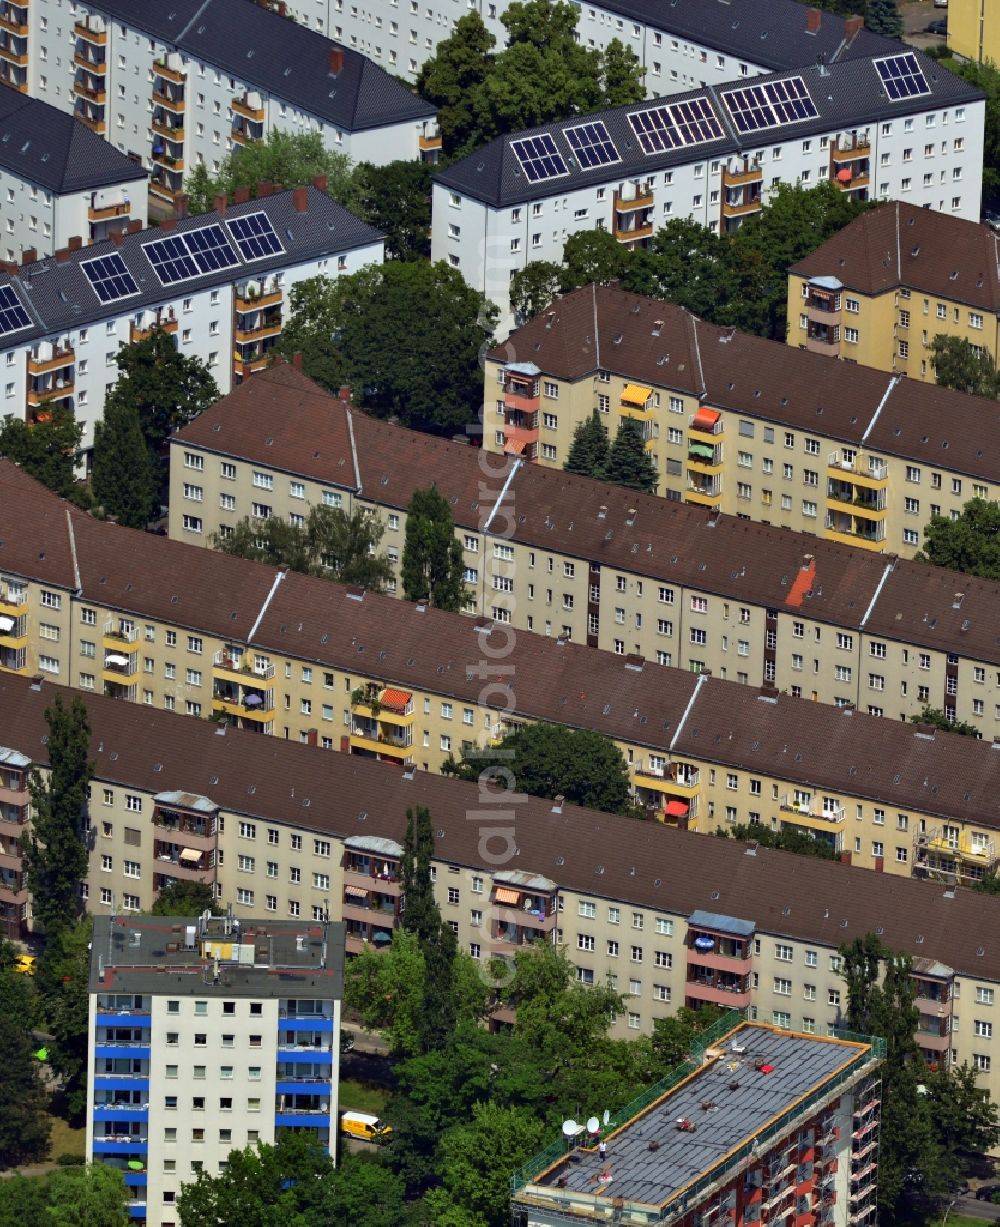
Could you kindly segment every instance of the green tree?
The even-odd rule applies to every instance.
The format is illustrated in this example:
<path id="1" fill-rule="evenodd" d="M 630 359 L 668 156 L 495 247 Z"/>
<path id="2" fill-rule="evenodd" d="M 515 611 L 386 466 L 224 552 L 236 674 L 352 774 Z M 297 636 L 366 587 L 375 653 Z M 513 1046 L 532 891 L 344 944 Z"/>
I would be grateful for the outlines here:
<path id="1" fill-rule="evenodd" d="M 1000 877 L 995 870 L 988 873 L 973 883 L 972 888 L 976 892 L 994 895 L 1000 895 Z"/>
<path id="2" fill-rule="evenodd" d="M 121 524 L 133 528 L 145 528 L 155 513 L 158 475 L 144 438 L 136 405 L 129 399 L 108 397 L 102 419 L 95 424 L 92 478 L 93 495 L 106 514 L 115 516 Z"/>
<path id="3" fill-rule="evenodd" d="M 918 561 L 988 579 L 1000 579 L 1000 503 L 975 498 L 966 503 L 960 516 L 955 521 L 939 515 L 933 516 L 924 529 L 924 548 L 915 556 Z"/>
<path id="4" fill-rule="evenodd" d="M 943 710 L 925 706 L 917 717 L 910 717 L 914 723 L 928 724 L 943 731 L 976 738 L 981 738 L 982 734 L 978 727 L 969 722 L 949 718 Z"/>
<path id="5" fill-rule="evenodd" d="M 438 123 L 441 131 L 443 147 L 450 156 L 469 147 L 476 127 L 475 106 L 479 91 L 492 67 L 491 51 L 496 43 L 476 10 L 459 17 L 450 36 L 437 44 L 434 56 L 424 62 L 417 79 L 417 88 L 420 95 L 438 107 Z"/>
<path id="6" fill-rule="evenodd" d="M 599 413 L 595 408 L 590 418 L 578 425 L 575 430 L 573 440 L 564 467 L 566 471 L 603 480 L 607 471 L 610 449 L 607 430 Z"/>
<path id="7" fill-rule="evenodd" d="M 62 927 L 47 937 L 45 947 L 36 967 L 35 977 L 42 1000 L 45 1017 L 45 1028 L 53 1037 L 49 1046 L 49 1066 L 58 1079 L 57 1101 L 61 1114 L 74 1123 L 81 1123 L 85 1117 L 86 1103 L 88 1013 L 89 944 L 92 936 L 92 923 L 89 917 L 76 924 Z"/>
<path id="8" fill-rule="evenodd" d="M 629 266 L 631 254 L 610 232 L 601 230 L 583 230 L 570 235 L 566 240 L 563 250 L 564 273 L 561 286 L 566 290 L 593 283 L 604 285 L 619 281 L 625 274 Z"/>
<path id="9" fill-rule="evenodd" d="M 386 1032 L 393 1053 L 401 1059 L 420 1053 L 423 1026 L 421 1016 L 424 992 L 425 968 L 423 955 L 416 934 L 397 928 L 387 948 L 366 947 L 348 962 L 345 972 L 345 1004 L 358 1013 L 365 1029 Z"/>
<path id="10" fill-rule="evenodd" d="M 415 491 L 408 506 L 401 574 L 405 599 L 412 601 L 428 601 L 434 606 L 453 612 L 460 612 L 465 604 L 464 561 L 461 544 L 455 536 L 453 515 L 449 501 L 432 486 Z"/>
<path id="11" fill-rule="evenodd" d="M 290 292 L 291 316 L 282 333 L 279 346 L 286 355 L 302 352 L 304 372 L 331 391 L 347 383 L 364 406 L 378 417 L 397 417 L 405 425 L 437 432 L 451 432 L 476 419 L 482 398 L 482 379 L 479 363 L 480 348 L 491 339 L 497 316 L 497 308 L 465 283 L 458 271 L 442 263 L 391 261 L 333 281 L 322 277 L 299 282 Z"/>
<path id="12" fill-rule="evenodd" d="M 483 771 L 490 771 L 491 764 L 500 763 L 511 772 L 519 790 L 532 795 L 549 798 L 561 795 L 571 803 L 614 813 L 627 813 L 631 810 L 628 770 L 623 754 L 611 739 L 600 733 L 587 729 L 575 730 L 563 725 L 532 723 L 508 732 L 497 749 L 475 750 L 458 762 L 450 760 L 445 769 L 467 779 L 479 779 Z"/>
<path id="13" fill-rule="evenodd" d="M 122 1172 L 100 1162 L 85 1166 L 57 1169 L 41 1177 L 27 1178 L 18 1174 L 7 1180 L 0 1181 L 0 1222 L 6 1226 L 21 1223 L 37 1227 L 127 1227 L 129 1217 L 125 1203 L 126 1191 Z"/>
<path id="14" fill-rule="evenodd" d="M 935 1136 L 946 1157 L 946 1162 L 958 1173 L 967 1174 L 971 1158 L 993 1151 L 1000 1142 L 1000 1111 L 987 1090 L 979 1085 L 979 1075 L 970 1065 L 964 1064 L 932 1071 L 927 1082 Z"/>
<path id="15" fill-rule="evenodd" d="M 622 281 L 624 288 L 662 298 L 686 308 L 702 318 L 712 319 L 732 294 L 728 286 L 727 241 L 708 229 L 689 219 L 672 219 L 655 232 L 650 248 L 635 252 Z"/>
<path id="16" fill-rule="evenodd" d="M 419 806 L 407 810 L 407 822 L 400 865 L 401 893 L 404 904 L 403 928 L 417 937 L 424 960 L 424 985 L 420 1020 L 422 1050 L 429 1051 L 445 1044 L 454 1026 L 457 1011 L 454 995 L 453 971 L 457 950 L 456 938 L 450 927 L 443 922 L 433 891 L 431 879 L 431 862 L 434 850 L 434 836 L 430 812 L 426 807 Z"/>
<path id="17" fill-rule="evenodd" d="M 82 438 L 83 424 L 77 423 L 70 411 L 61 407 L 55 407 L 49 420 L 31 424 L 8 415 L 4 417 L 0 431 L 0 454 L 17 464 L 27 473 L 60 496 L 81 503 L 85 503 L 80 486 L 76 483 L 74 469 Z"/>
<path id="18" fill-rule="evenodd" d="M 996 400 L 1000 394 L 1000 379 L 993 356 L 986 349 L 979 354 L 966 339 L 938 334 L 933 338 L 931 361 L 934 367 L 938 385 L 971 394 Z"/>
<path id="19" fill-rule="evenodd" d="M 34 768 L 30 780 L 33 819 L 31 832 L 22 836 L 22 846 L 34 916 L 50 937 L 72 922 L 80 910 L 80 884 L 86 874 L 87 854 L 82 835 L 88 788 L 94 770 L 88 759 L 90 728 L 86 706 L 78 696 L 73 698 L 67 708 L 58 694 L 45 712 L 48 735 L 47 748 L 49 767 L 47 778 Z"/>
<path id="20" fill-rule="evenodd" d="M 173 879 L 159 891 L 150 911 L 152 915 L 187 917 L 198 917 L 207 910 L 219 915 L 221 911 L 217 904 L 211 887 L 203 883 Z"/>
<path id="21" fill-rule="evenodd" d="M 658 484 L 658 475 L 650 453 L 646 450 L 641 427 L 634 418 L 623 417 L 610 448 L 605 476 L 608 481 L 628 488 L 650 493 L 655 492 Z"/>
<path id="22" fill-rule="evenodd" d="M 0 1067 L 3 1071 L 4 1110 L 0 1115 L 0 1170 L 42 1160 L 48 1152 L 50 1124 L 47 1114 L 48 1099 L 40 1079 L 38 1066 L 33 1057 L 31 1027 L 35 1011 L 29 987 L 22 982 L 28 978 L 12 970 L 12 949 L 5 942 L 0 952 Z M 0 1222 L 15 1221 L 2 1217 L 3 1202 L 0 1198 Z M 0 1179 L 0 1187 L 8 1183 Z"/>
<path id="23" fill-rule="evenodd" d="M 243 518 L 228 536 L 211 535 L 210 543 L 221 552 L 275 566 L 284 566 L 296 572 L 333 579 L 344 584 L 360 585 L 371 591 L 384 592 L 392 575 L 392 566 L 387 556 L 377 551 L 385 530 L 384 522 L 361 507 L 349 512 L 342 509 L 317 506 L 310 509 L 303 526 L 280 517 L 268 517 L 265 521 Z"/>
<path id="24" fill-rule="evenodd" d="M 640 101 L 645 97 L 644 79 L 645 71 L 635 54 L 621 40 L 614 38 L 603 52 L 602 71 L 603 96 L 601 106 L 607 108 L 622 106 Z"/>
<path id="25" fill-rule="evenodd" d="M 653 1049 L 665 1073 L 680 1064 L 688 1058 L 697 1035 L 715 1023 L 723 1012 L 718 1006 L 706 1005 L 694 1008 L 684 1005 L 671 1016 L 654 1020 L 652 1042 Z"/>
<path id="26" fill-rule="evenodd" d="M 874 33 L 893 38 L 900 38 L 903 32 L 902 20 L 897 7 L 896 0 L 867 0 L 866 13 L 866 25 Z"/>
<path id="27" fill-rule="evenodd" d="M 816 858 L 833 860 L 838 859 L 838 855 L 832 843 L 816 838 L 810 833 L 790 827 L 782 830 L 774 830 L 761 823 L 738 824 L 731 828 L 716 828 L 715 835 L 724 838 L 730 838 L 747 843 L 754 842 L 762 847 L 779 849 Z"/>
<path id="28" fill-rule="evenodd" d="M 431 178 L 434 168 L 432 164 L 424 161 L 396 161 L 382 166 L 362 163 L 354 171 L 354 191 L 359 215 L 386 235 L 386 257 L 401 260 L 422 260 L 430 257 L 431 199 Z"/>
<path id="29" fill-rule="evenodd" d="M 224 157 L 214 179 L 201 164 L 195 166 L 185 183 L 191 213 L 214 209 L 214 197 L 218 194 L 234 195 L 237 189 L 246 188 L 255 196 L 258 184 L 267 182 L 287 188 L 309 184 L 319 175 L 328 178 L 328 193 L 347 207 L 355 202 L 350 159 L 328 148 L 319 132 L 289 133 L 273 128 L 263 140 L 251 142 L 235 149 Z"/>
<path id="30" fill-rule="evenodd" d="M 531 261 L 522 269 L 516 270 L 511 280 L 510 293 L 510 305 L 519 326 L 550 304 L 559 294 L 564 273 L 562 266 L 551 261 Z"/>

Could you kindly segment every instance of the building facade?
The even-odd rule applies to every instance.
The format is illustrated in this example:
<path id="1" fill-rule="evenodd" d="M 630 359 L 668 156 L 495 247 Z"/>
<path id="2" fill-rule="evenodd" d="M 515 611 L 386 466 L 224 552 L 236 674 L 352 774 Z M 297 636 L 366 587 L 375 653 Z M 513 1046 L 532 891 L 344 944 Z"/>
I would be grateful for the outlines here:
<path id="1" fill-rule="evenodd" d="M 301 931 L 342 920 L 348 955 L 383 944 L 400 922 L 400 860 L 408 807 L 425 805 L 437 830 L 432 870 L 436 899 L 461 948 L 476 960 L 508 957 L 537 939 L 563 947 L 581 984 L 609 984 L 627 998 L 614 1027 L 617 1036 L 645 1034 L 681 1006 L 711 1003 L 741 1010 L 762 1023 L 823 1036 L 844 1025 L 846 1002 L 840 946 L 876 929 L 887 947 L 911 954 L 919 1019 L 917 1038 L 929 1062 L 972 1064 L 994 1096 L 1000 1094 L 1000 1064 L 992 1066 L 1000 961 L 987 936 L 997 924 L 994 897 L 939 883 L 912 880 L 683 831 L 528 796 L 484 806 L 473 784 L 313 749 L 155 710 L 142 713 L 110 699 L 84 694 L 92 731 L 94 772 L 86 821 L 90 863 L 84 890 L 88 910 L 129 931 L 168 881 L 197 880 L 211 887 L 244 928 L 291 924 Z M 58 687 L 0 676 L 0 742 L 45 772 L 44 713 Z M 493 1013 L 495 1026 L 512 1023 L 514 1012 L 503 1004 Z M 95 937 L 94 959 L 107 950 Z"/>
<path id="2" fill-rule="evenodd" d="M 9 65 L 8 83 L 69 113 L 150 171 L 150 192 L 162 201 L 175 206 L 183 194 L 183 178 L 198 164 L 214 173 L 226 154 L 273 131 L 322 134 L 324 144 L 356 161 L 386 162 L 437 155 L 435 111 L 370 59 L 244 0 L 181 0 L 169 10 L 124 0 L 63 5 L 62 0 L 32 0 L 31 5 L 7 5 L 18 34 L 5 27 L 7 41 L 17 52 L 18 65 Z"/>
<path id="3" fill-rule="evenodd" d="M 927 382 L 935 382 L 932 345 L 938 335 L 967 341 L 977 353 L 1000 357 L 1000 276 L 997 259 L 998 237 L 989 227 L 897 201 L 856 219 L 788 271 L 788 343 L 824 355 L 858 362 Z M 938 146 L 933 141 L 924 145 L 924 164 L 933 165 Z"/>
<path id="4" fill-rule="evenodd" d="M 952 0 L 948 14 L 948 45 L 950 50 L 968 59 L 982 63 L 1000 63 L 1000 24 L 997 13 L 988 0 Z"/>
<path id="5" fill-rule="evenodd" d="M 683 669 L 521 631 L 491 619 L 474 620 L 103 524 L 5 481 L 46 542 L 46 578 L 20 578 L 8 591 L 18 604 L 0 644 L 4 671 L 39 676 L 145 707 L 177 711 L 274 737 L 430 772 L 526 723 L 541 721 L 597 730 L 617 743 L 628 765 L 633 797 L 655 820 L 706 833 L 757 823 L 810 833 L 835 856 L 889 875 L 928 876 L 971 883 L 992 872 L 1000 858 L 991 794 L 1000 764 L 991 742 L 945 734 L 923 725 L 873 719 L 846 702 L 836 706 L 712 676 L 702 661 Z M 664 584 L 663 617 L 685 619 L 683 639 L 702 646 L 715 639 L 705 598 L 677 603 L 678 588 Z M 856 636 L 823 628 L 807 637 L 803 621 L 801 649 L 824 641 L 834 677 L 856 647 Z M 38 546 L 24 540 L 5 560 L 5 578 L 28 569 Z M 741 606 L 716 603 L 711 612 L 728 620 L 729 644 L 741 634 Z M 493 675 L 488 661 L 504 645 L 503 672 Z M 811 576 L 807 566 L 795 581 L 802 595 Z M 908 671 L 922 668 L 907 655 Z"/>
<path id="6" fill-rule="evenodd" d="M 44 258 L 60 248 L 98 242 L 126 229 L 131 220 L 147 224 L 147 173 L 104 140 L 73 122 L 71 117 L 48 104 L 31 99 L 14 90 L 0 87 L 0 118 L 6 138 L 0 144 L 0 199 L 3 203 L 0 260 L 19 261 L 23 252 L 33 250 Z"/>
<path id="7" fill-rule="evenodd" d="M 278 1140 L 284 1132 L 306 1130 L 330 1154 L 336 1156 L 340 1013 L 343 990 L 343 925 L 326 922 L 309 926 L 286 920 L 236 919 L 231 916 L 141 917 L 106 908 L 95 919 L 89 987 L 87 1159 L 123 1171 L 131 1220 L 152 1227 L 177 1227 L 177 1193 L 200 1172 L 217 1176 L 234 1150 Z"/>
<path id="8" fill-rule="evenodd" d="M 970 498 L 995 499 L 1000 492 L 999 433 L 991 401 L 905 379 L 905 369 L 880 374 L 849 361 L 825 366 L 816 345 L 806 341 L 791 359 L 787 346 L 703 322 L 674 305 L 610 287 L 586 287 L 559 299 L 486 356 L 483 446 L 559 470 L 567 461 L 576 428 L 597 412 L 612 439 L 624 417 L 638 421 L 658 475 L 658 492 L 673 500 L 787 528 L 876 553 L 912 558 L 923 544 L 922 529 L 933 515 L 956 518 Z M 915 289 L 908 300 L 892 293 L 865 304 L 868 337 L 878 333 L 876 310 L 897 314 L 912 333 L 930 312 L 930 300 Z M 832 292 L 802 281 L 793 296 L 812 329 L 818 295 Z M 846 290 L 834 292 L 848 312 L 862 306 Z M 887 318 L 889 344 L 898 350 L 900 329 Z M 900 206 L 890 205 L 867 216 L 888 218 Z M 992 249 L 996 238 L 984 228 L 970 223 L 968 229 L 983 233 Z M 920 226 L 938 215 L 919 209 Z M 997 436 L 993 446 L 984 439 L 983 431 Z"/>
<path id="9" fill-rule="evenodd" d="M 30 422 L 44 420 L 56 405 L 68 408 L 83 427 L 82 447 L 85 453 L 93 446 L 93 426 L 102 416 L 104 399 L 117 377 L 116 356 L 120 346 L 141 340 L 158 327 L 174 336 L 179 352 L 205 362 L 223 393 L 265 366 L 287 316 L 289 291 L 301 280 L 320 275 L 335 277 L 383 260 L 383 235 L 353 217 L 326 195 L 321 184 L 251 199 L 244 190 L 233 203 L 220 199 L 214 212 L 144 231 L 138 218 L 98 247 L 62 249 L 49 259 L 39 259 L 37 252 L 24 252 L 25 263 L 0 269 L 0 291 L 5 306 L 0 337 L 0 369 L 4 375 L 2 413 Z"/>
<path id="10" fill-rule="evenodd" d="M 566 1222 L 632 1221 L 668 1224 L 691 1224 L 717 1218 L 741 1227 L 791 1217 L 825 1227 L 846 1227 L 875 1221 L 884 1040 L 824 1039 L 753 1024 L 735 1025 L 731 1014 L 704 1036 L 690 1059 L 602 1127 L 598 1117 L 582 1125 L 567 1121 L 562 1138 L 523 1167 L 513 1179 L 512 1222 L 518 1227 L 559 1227 Z"/>
<path id="11" fill-rule="evenodd" d="M 781 182 L 808 186 L 829 180 L 856 199 L 901 199 L 969 220 L 978 220 L 982 180 L 983 104 L 980 92 L 911 49 L 886 56 L 805 67 L 748 84 L 738 79 L 689 91 L 658 104 L 641 103 L 498 138 L 435 175 L 432 206 L 432 258 L 447 261 L 500 308 L 502 330 L 513 326 L 509 289 L 512 275 L 532 261 L 561 261 L 565 238 L 582 230 L 607 230 L 626 247 L 646 246 L 657 227 L 671 218 L 687 218 L 718 233 L 730 233 L 767 203 L 768 194 Z M 937 153 L 931 178 L 915 175 L 910 159 L 916 141 L 932 140 Z"/>

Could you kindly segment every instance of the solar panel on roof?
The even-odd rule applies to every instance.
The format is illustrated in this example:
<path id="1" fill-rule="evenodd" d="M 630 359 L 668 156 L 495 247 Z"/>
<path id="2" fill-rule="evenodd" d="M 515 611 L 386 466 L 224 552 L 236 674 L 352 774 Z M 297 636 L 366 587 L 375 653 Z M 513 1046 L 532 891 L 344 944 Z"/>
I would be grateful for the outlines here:
<path id="1" fill-rule="evenodd" d="M 587 169 L 620 161 L 620 157 L 603 121 L 595 121 L 565 130 L 564 134 L 582 169 Z"/>
<path id="2" fill-rule="evenodd" d="M 232 219 L 226 222 L 232 236 L 243 258 L 248 261 L 257 260 L 284 250 L 266 214 L 259 212 Z"/>
<path id="3" fill-rule="evenodd" d="M 0 286 L 0 336 L 5 336 L 11 333 L 31 327 L 31 320 L 23 306 L 10 286 Z"/>
<path id="4" fill-rule="evenodd" d="M 198 276 L 199 269 L 181 236 L 172 236 L 143 245 L 143 250 L 162 284 L 169 285 Z"/>
<path id="5" fill-rule="evenodd" d="M 537 182 L 566 175 L 570 172 L 563 157 L 556 147 L 552 136 L 547 133 L 510 142 L 511 148 L 518 160 L 529 182 Z"/>
<path id="6" fill-rule="evenodd" d="M 722 126 L 706 97 L 696 97 L 680 103 L 666 104 L 629 114 L 629 122 L 644 152 L 648 154 L 701 143 L 721 138 L 723 134 Z"/>
<path id="7" fill-rule="evenodd" d="M 925 95 L 931 92 L 919 63 L 913 53 L 905 53 L 873 61 L 889 99 L 897 100 L 902 98 Z"/>
<path id="8" fill-rule="evenodd" d="M 183 238 L 195 262 L 202 273 L 207 273 L 231 267 L 239 263 L 239 258 L 229 242 L 221 225 L 217 223 L 200 229 L 184 232 Z"/>
<path id="9" fill-rule="evenodd" d="M 100 302 L 107 303 L 138 294 L 139 288 L 120 254 L 114 253 L 105 256 L 82 262 L 80 267 L 88 279 Z"/>
<path id="10" fill-rule="evenodd" d="M 817 116 L 818 112 L 801 77 L 793 77 L 745 87 L 737 90 L 723 92 L 722 97 L 738 131 L 745 133 L 802 121 Z"/>

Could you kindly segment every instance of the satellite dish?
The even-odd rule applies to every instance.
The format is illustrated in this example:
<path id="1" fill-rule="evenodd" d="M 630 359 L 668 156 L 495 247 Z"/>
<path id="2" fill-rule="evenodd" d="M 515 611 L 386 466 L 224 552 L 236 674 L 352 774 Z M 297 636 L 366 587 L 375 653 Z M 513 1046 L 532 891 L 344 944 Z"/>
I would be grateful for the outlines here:
<path id="1" fill-rule="evenodd" d="M 600 1121 L 596 1116 L 592 1116 L 588 1119 L 586 1127 L 589 1134 L 597 1134 L 600 1130 Z"/>
<path id="2" fill-rule="evenodd" d="M 603 1123 L 606 1127 L 610 1119 L 610 1109 L 605 1109 L 603 1113 Z"/>
<path id="3" fill-rule="evenodd" d="M 572 1119 L 568 1119 L 563 1122 L 562 1129 L 563 1135 L 568 1138 L 576 1135 L 579 1131 L 579 1127 L 576 1121 Z"/>

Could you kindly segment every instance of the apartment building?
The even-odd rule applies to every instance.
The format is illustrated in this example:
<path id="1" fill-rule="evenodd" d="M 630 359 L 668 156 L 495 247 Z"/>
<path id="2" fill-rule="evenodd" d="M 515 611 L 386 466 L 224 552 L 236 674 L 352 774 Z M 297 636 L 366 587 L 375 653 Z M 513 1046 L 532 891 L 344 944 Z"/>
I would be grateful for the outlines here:
<path id="1" fill-rule="evenodd" d="M 111 907 L 95 917 L 89 983 L 86 1158 L 123 1172 L 130 1220 L 148 1227 L 177 1227 L 177 1194 L 201 1172 L 214 1176 L 224 1170 L 232 1151 L 276 1141 L 288 1131 L 305 1131 L 331 1154 L 336 1154 L 340 1013 L 343 991 L 344 925 L 255 918 L 241 922 L 230 915 L 191 917 L 136 916 Z"/>
<path id="2" fill-rule="evenodd" d="M 988 0 L 951 0 L 948 15 L 948 47 L 955 53 L 968 59 L 982 63 L 1000 63 L 1000 16 Z"/>
<path id="3" fill-rule="evenodd" d="M 607 3 L 581 5 L 577 26 L 580 41 L 589 47 L 604 49 L 615 38 L 631 50 L 644 68 L 649 96 L 660 96 L 718 81 L 815 64 L 821 54 L 827 62 L 900 49 L 900 44 L 865 31 L 859 18 L 844 18 L 788 0 L 737 0 L 721 10 L 694 0 L 677 0 L 667 7 L 653 3 Z M 507 32 L 501 21 L 507 7 L 506 0 L 470 0 L 464 9 L 440 0 L 421 6 L 412 0 L 408 9 L 396 0 L 372 0 L 362 8 L 339 0 L 270 0 L 269 7 L 348 44 L 412 81 L 463 13 L 474 8 L 502 50 Z"/>
<path id="4" fill-rule="evenodd" d="M 824 1036 L 844 1025 L 846 1000 L 839 946 L 876 931 L 888 948 L 911 953 L 920 1019 L 917 1038 L 929 1061 L 973 1064 L 994 1096 L 1000 1095 L 1000 1064 L 992 1066 L 993 1010 L 1000 1002 L 1000 956 L 993 940 L 998 905 L 993 897 L 935 882 L 917 881 L 582 809 L 566 802 L 502 795 L 487 804 L 473 784 L 417 770 L 394 770 L 355 755 L 323 754 L 307 746 L 86 694 L 94 770 L 87 821 L 91 864 L 83 892 L 93 915 L 126 917 L 126 932 L 164 883 L 175 879 L 204 881 L 246 929 L 286 921 L 303 927 L 343 921 L 347 954 L 384 944 L 399 923 L 400 863 L 408 807 L 427 806 L 436 830 L 432 875 L 437 900 L 462 949 L 476 959 L 505 958 L 536 939 L 563 946 L 582 984 L 609 983 L 629 999 L 615 1026 L 616 1035 L 645 1034 L 680 1006 L 710 1003 L 747 1011 L 752 1020 Z M 1 675 L 0 745 L 47 770 L 44 713 L 59 687 Z M 514 1022 L 514 1011 L 504 1005 L 493 1012 L 496 1025 Z"/>
<path id="5" fill-rule="evenodd" d="M 383 236 L 326 196 L 321 178 L 316 185 L 270 194 L 269 184 L 254 201 L 245 190 L 231 203 L 220 196 L 212 213 L 164 223 L 161 228 L 143 231 L 139 218 L 97 246 L 60 249 L 52 258 L 40 258 L 35 250 L 22 252 L 22 264 L 0 265 L 0 370 L 4 382 L 0 413 L 31 422 L 46 419 L 55 405 L 68 408 L 83 427 L 82 448 L 92 448 L 94 423 L 101 418 L 105 396 L 117 379 L 116 357 L 120 346 L 141 340 L 157 326 L 174 336 L 179 352 L 206 362 L 222 392 L 266 366 L 287 313 L 288 293 L 297 282 L 320 274 L 335 277 L 383 260 Z"/>
<path id="6" fill-rule="evenodd" d="M 793 1217 L 823 1227 L 875 1222 L 884 1039 L 826 1038 L 735 1021 L 731 1014 L 703 1037 L 691 1058 L 602 1127 L 600 1118 L 565 1124 L 562 1138 L 523 1166 L 513 1177 L 511 1219 L 515 1227 L 560 1227 L 567 1222 L 625 1221 L 672 1224 L 719 1219 L 743 1227 Z"/>
<path id="7" fill-rule="evenodd" d="M 850 705 L 837 707 L 711 676 L 702 662 L 679 669 L 513 629 L 500 621 L 466 618 L 99 523 L 51 498 L 33 498 L 29 483 L 0 480 L 0 489 L 17 493 L 22 516 L 37 525 L 38 541 L 4 536 L 5 633 L 0 633 L 0 669 L 102 692 L 141 707 L 179 711 L 280 738 L 433 772 L 468 749 L 494 743 L 511 729 L 535 720 L 597 730 L 618 744 L 629 766 L 634 798 L 654 819 L 704 832 L 754 821 L 808 832 L 845 860 L 890 874 L 974 881 L 992 871 L 1000 857 L 992 795 L 1000 762 L 993 743 L 864 715 Z M 711 638 L 705 600 L 664 611 L 688 619 L 687 637 L 700 644 Z M 853 635 L 830 636 L 830 660 L 853 647 Z M 810 573 L 791 578 L 803 593 Z M 39 541 L 45 541 L 45 559 L 35 565 Z"/>
<path id="8" fill-rule="evenodd" d="M 687 218 L 718 233 L 730 233 L 767 203 L 768 193 L 780 183 L 810 185 L 829 180 L 855 199 L 902 199 L 971 220 L 979 219 L 983 138 L 982 93 L 914 49 L 892 54 L 810 66 L 745 82 L 731 79 L 651 103 L 645 102 L 500 137 L 436 174 L 432 199 L 432 256 L 447 261 L 500 308 L 502 329 L 513 325 L 508 286 L 514 273 L 532 261 L 560 261 L 567 235 L 592 229 L 606 230 L 627 247 L 647 246 L 656 228 L 671 218 Z M 930 182 L 915 175 L 909 157 L 917 139 L 943 145 Z"/>
<path id="9" fill-rule="evenodd" d="M 0 258 L 8 262 L 18 260 L 22 251 L 32 248 L 44 257 L 52 255 L 57 248 L 98 242 L 126 229 L 132 219 L 147 224 L 147 173 L 104 140 L 79 125 L 58 109 L 0 85 L 0 200 L 4 205 L 0 226 Z"/>
<path id="10" fill-rule="evenodd" d="M 57 0 L 4 0 L 3 37 L 12 57 L 0 51 L 9 84 L 70 114 L 150 171 L 150 192 L 168 205 L 182 202 L 184 176 L 201 163 L 214 174 L 225 155 L 273 131 L 321 134 L 325 145 L 355 160 L 376 163 L 438 155 L 435 110 L 371 60 L 289 20 L 240 0 L 179 0 L 166 7 L 147 0 L 100 0 L 94 3 Z"/>
<path id="11" fill-rule="evenodd" d="M 830 357 L 837 357 L 933 383 L 932 345 L 938 335 L 966 340 L 977 352 L 1000 358 L 1000 274 L 998 270 L 998 236 L 986 226 L 897 201 L 863 214 L 788 270 L 788 343 Z M 923 145 L 924 165 L 932 165 L 938 148 L 934 141 Z"/>
<path id="12" fill-rule="evenodd" d="M 567 459 L 576 428 L 598 411 L 612 439 L 625 416 L 638 422 L 658 474 L 658 491 L 670 499 L 792 529 L 874 552 L 912 557 L 922 545 L 922 528 L 934 514 L 956 518 L 969 498 L 993 499 L 1000 495 L 1000 428 L 993 401 L 904 379 L 905 370 L 884 374 L 849 362 L 825 365 L 812 342 L 790 355 L 788 346 L 704 322 L 674 305 L 610 287 L 590 286 L 562 297 L 486 355 L 483 446 L 560 470 Z M 812 320 L 819 288 L 810 281 L 805 315 Z M 982 234 L 994 248 L 994 237 L 984 227 L 940 219 Z M 895 203 L 866 216 L 891 218 Z M 921 221 L 941 216 L 925 210 L 913 210 Z M 861 304 L 843 293 L 844 307 Z M 996 431 L 994 446 L 983 436 Z M 909 327 L 910 312 L 898 311 Z"/>

